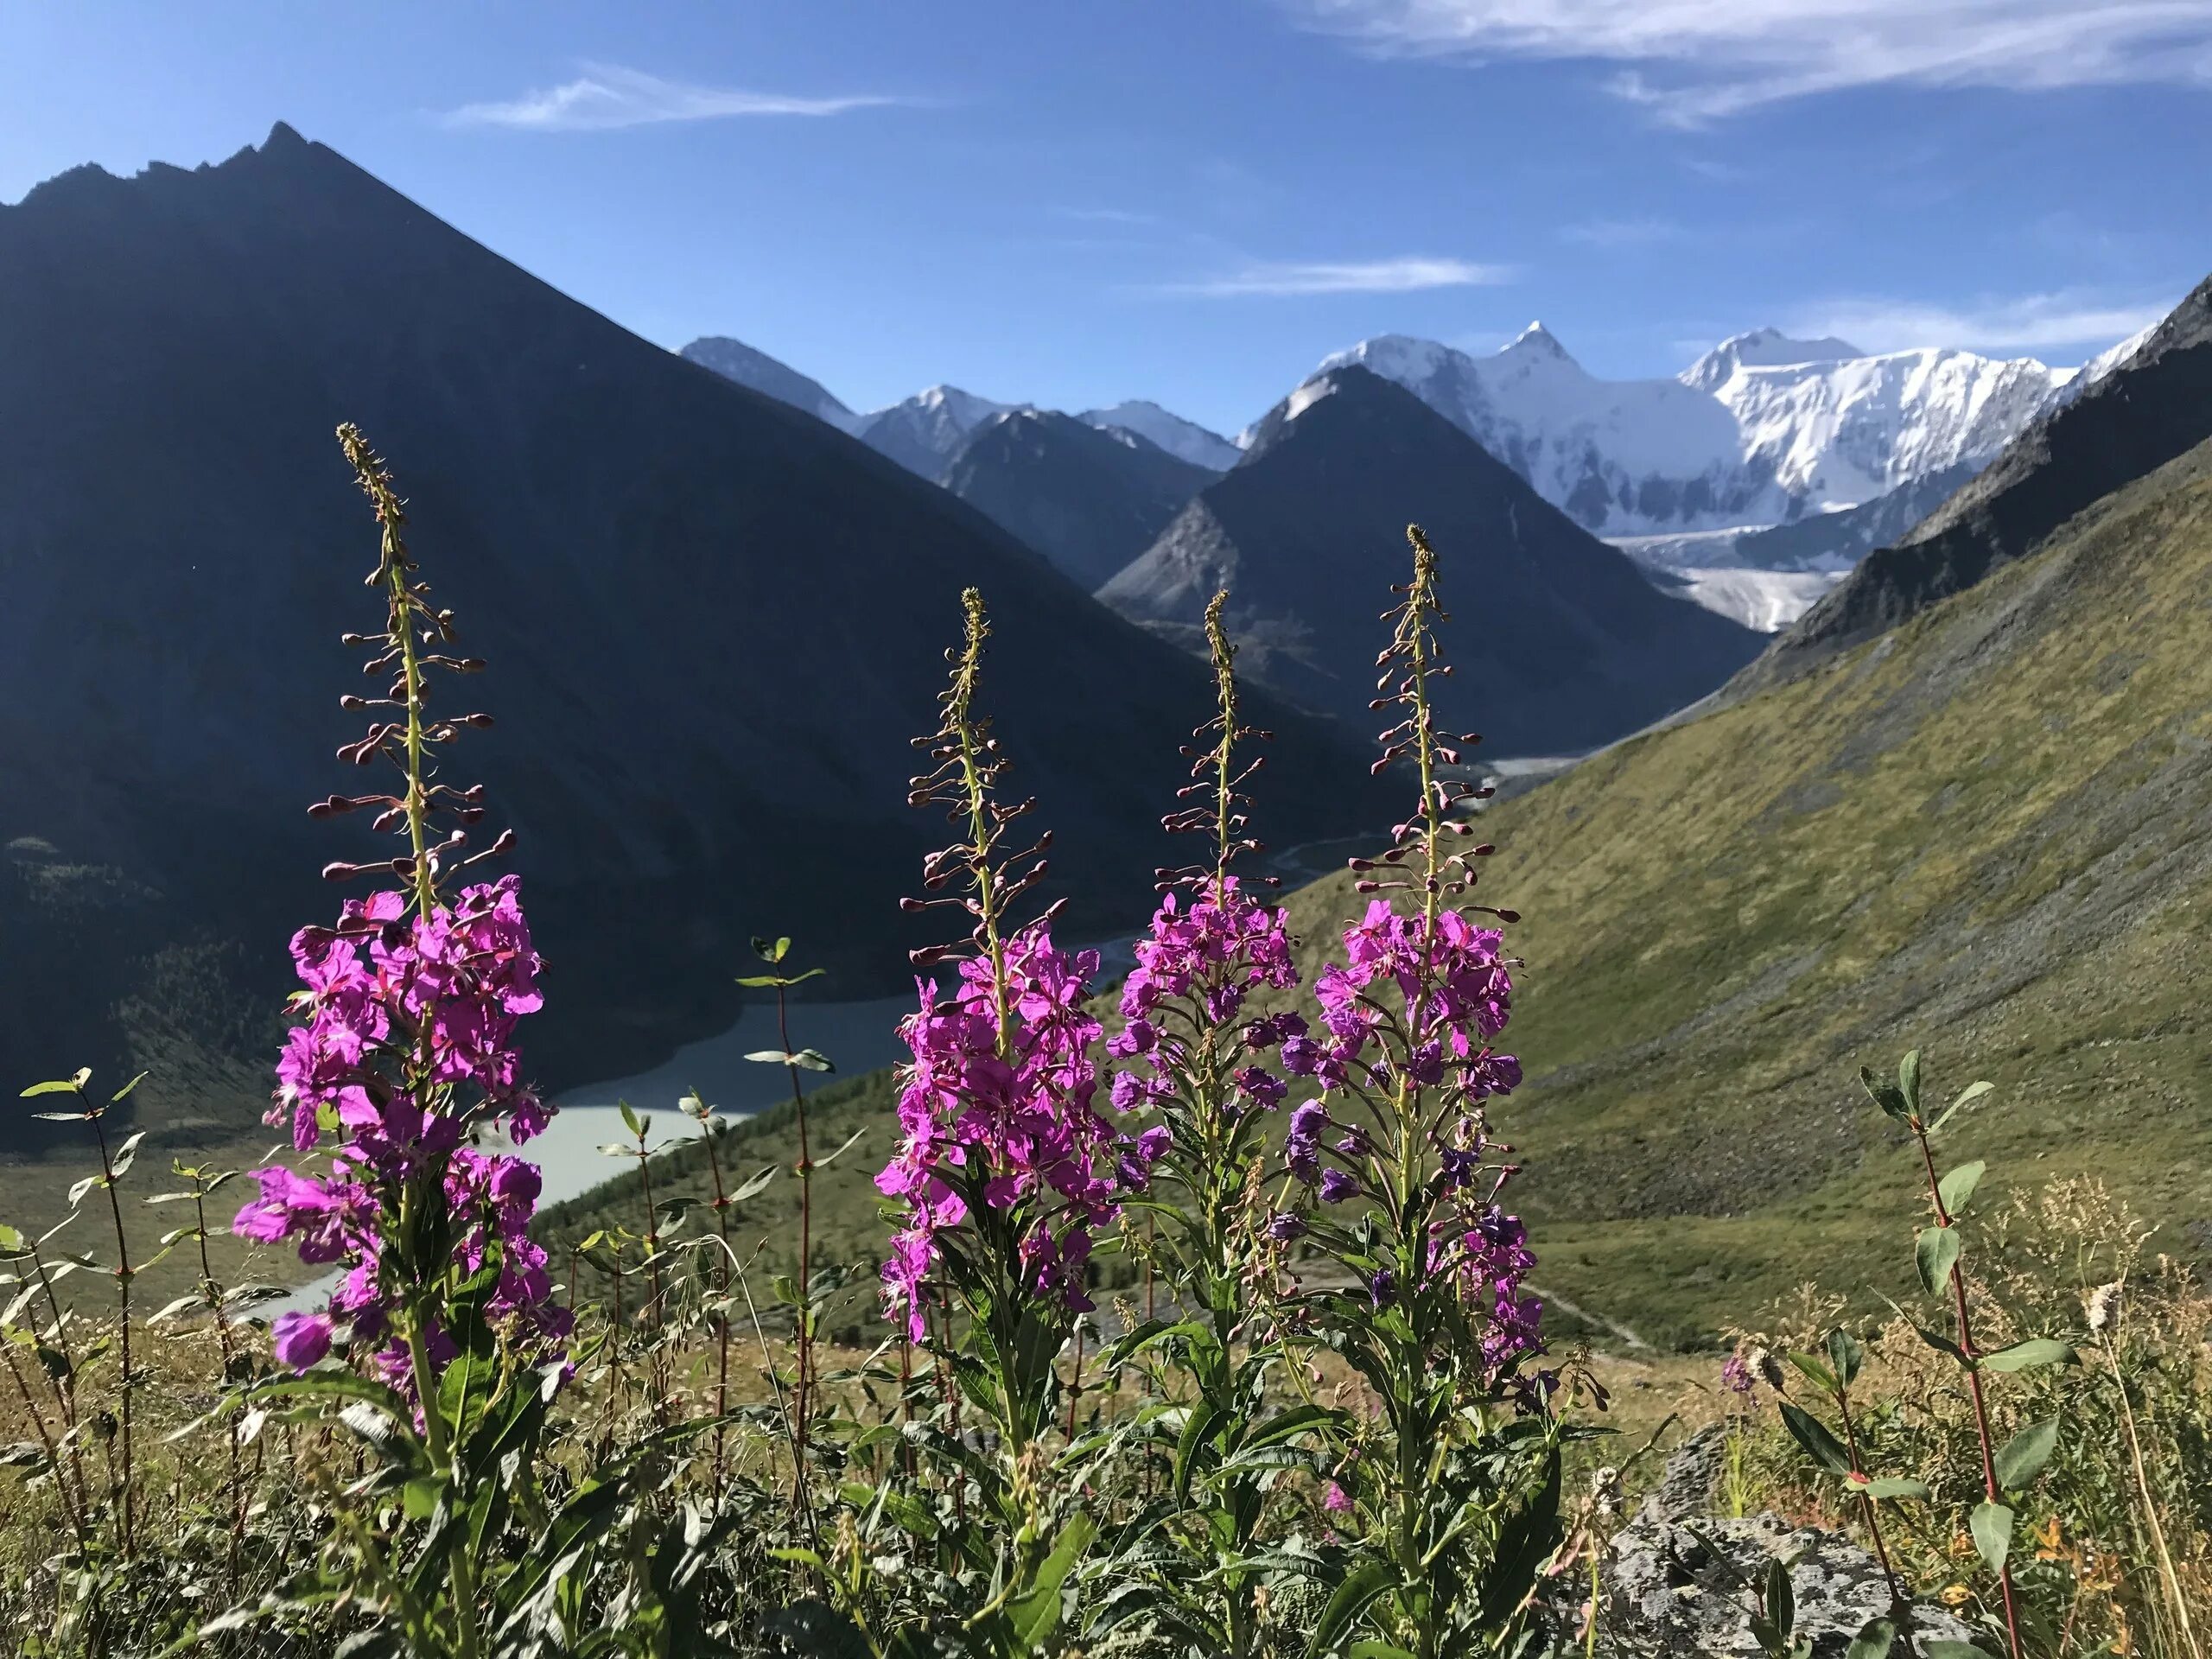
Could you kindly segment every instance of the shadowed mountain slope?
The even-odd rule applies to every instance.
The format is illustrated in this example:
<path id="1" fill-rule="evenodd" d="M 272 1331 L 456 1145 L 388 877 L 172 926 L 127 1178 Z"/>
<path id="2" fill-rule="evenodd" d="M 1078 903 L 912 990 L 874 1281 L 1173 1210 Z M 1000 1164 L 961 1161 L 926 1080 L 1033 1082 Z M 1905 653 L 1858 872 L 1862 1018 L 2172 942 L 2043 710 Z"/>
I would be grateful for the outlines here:
<path id="1" fill-rule="evenodd" d="M 1308 382 L 1261 423 L 1243 463 L 1205 489 L 1152 548 L 1099 591 L 1109 605 L 1173 637 L 1190 638 L 1210 594 L 1224 585 L 1235 595 L 1232 620 L 1257 675 L 1306 706 L 1335 713 L 1365 730 L 1377 640 L 1376 594 L 1403 572 L 1406 524 L 1420 523 L 1440 553 L 1465 639 L 1451 721 L 1480 725 L 1494 753 L 1574 752 L 1617 737 L 1706 694 L 1757 652 L 1762 637 L 1697 606 L 1656 592 L 1626 556 L 1595 539 L 1412 393 L 1358 365 L 1343 365 Z"/>
<path id="2" fill-rule="evenodd" d="M 1074 417 L 1048 411 L 1020 409 L 988 422 L 977 430 L 948 467 L 943 482 L 1087 590 L 1098 587 L 1147 548 L 1192 497 L 1217 474 L 1174 457 L 1135 434 L 1103 431 Z"/>
<path id="3" fill-rule="evenodd" d="M 90 1063 L 105 1076 L 149 1065 L 143 1109 L 177 1141 L 249 1122 L 264 1098 L 290 931 L 334 910 L 321 865 L 389 849 L 359 823 L 311 824 L 305 804 L 362 779 L 332 757 L 361 725 L 334 702 L 364 683 L 337 635 L 380 620 L 362 585 L 376 532 L 330 434 L 351 418 L 387 454 L 410 499 L 415 554 L 489 675 L 454 689 L 499 720 L 461 745 L 449 776 L 486 783 L 494 823 L 512 823 L 555 1013 L 532 1025 L 528 1051 L 546 1086 L 622 1073 L 728 1021 L 750 932 L 798 934 L 851 995 L 901 980 L 895 897 L 942 829 L 904 808 L 911 733 L 930 727 L 963 584 L 982 588 L 995 619 L 985 696 L 1058 842 L 1054 874 L 1081 897 L 1071 931 L 1143 912 L 1183 736 L 1211 704 L 1204 670 L 1112 614 L 975 511 L 819 422 L 644 342 L 467 239 L 332 152 L 279 126 L 264 146 L 196 172 L 159 165 L 131 181 L 79 168 L 0 217 L 0 849 L 1 1074 L 20 1084 Z M 1274 811 L 1286 839 L 1343 830 L 1363 815 L 1333 733 L 1279 708 Z M 0 1150 L 25 1144 L 28 1122 L 0 1124 Z"/>

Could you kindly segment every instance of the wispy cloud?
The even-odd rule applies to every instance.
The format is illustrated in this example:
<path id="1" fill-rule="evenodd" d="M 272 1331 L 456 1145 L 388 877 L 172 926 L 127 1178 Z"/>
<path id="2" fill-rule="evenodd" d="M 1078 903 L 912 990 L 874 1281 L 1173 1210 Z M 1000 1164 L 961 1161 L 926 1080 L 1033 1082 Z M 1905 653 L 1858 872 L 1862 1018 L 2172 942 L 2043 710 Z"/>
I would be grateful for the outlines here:
<path id="1" fill-rule="evenodd" d="M 807 97 L 682 83 L 620 66 L 586 62 L 576 79 L 554 86 L 531 91 L 514 99 L 470 104 L 447 113 L 445 122 L 456 126 L 487 125 L 528 130 L 603 130 L 652 124 L 747 117 L 823 117 L 913 101 L 874 94 Z"/>
<path id="2" fill-rule="evenodd" d="M 1411 256 L 1364 262 L 1252 263 L 1223 275 L 1198 280 L 1156 284 L 1151 291 L 1166 295 L 1226 297 L 1260 296 L 1284 296 L 1406 292 L 1452 287 L 1499 284 L 1513 281 L 1516 272 L 1511 266 L 1479 264 L 1455 258 Z"/>
<path id="3" fill-rule="evenodd" d="M 1619 219 L 1599 219 L 1566 226 L 1558 232 L 1562 239 L 1602 249 L 1617 249 L 1652 245 L 1681 239 L 1687 233 L 1683 226 L 1670 220 L 1649 217 Z"/>
<path id="4" fill-rule="evenodd" d="M 2212 83 L 2212 0 L 1281 0 L 1302 19 L 1382 54 L 1573 60 L 1622 65 L 1611 89 L 1674 124 L 1695 126 L 1775 102 L 1847 88 L 1885 84 L 2040 90 L 2087 85 Z"/>
<path id="5" fill-rule="evenodd" d="M 1873 352 L 1940 345 L 1992 351 L 2042 351 L 2073 347 L 2094 351 L 2129 337 L 2164 316 L 2171 305 L 2153 302 L 2128 303 L 2074 290 L 2006 297 L 1984 297 L 1965 303 L 1946 304 L 1874 298 L 1853 298 L 1807 306 L 1784 325 L 1792 334 L 1838 335 Z"/>
<path id="6" fill-rule="evenodd" d="M 1058 217 L 1080 223 L 1130 226 L 1147 226 L 1158 225 L 1160 221 L 1158 215 L 1149 213 L 1104 207 L 1055 206 L 1049 210 Z"/>

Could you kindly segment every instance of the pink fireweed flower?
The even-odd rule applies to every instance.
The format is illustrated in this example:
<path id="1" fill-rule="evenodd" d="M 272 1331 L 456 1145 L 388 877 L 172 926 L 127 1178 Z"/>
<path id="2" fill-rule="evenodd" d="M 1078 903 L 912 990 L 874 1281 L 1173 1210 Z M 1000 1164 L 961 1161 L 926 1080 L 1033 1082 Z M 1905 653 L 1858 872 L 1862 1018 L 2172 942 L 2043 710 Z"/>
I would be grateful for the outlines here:
<path id="1" fill-rule="evenodd" d="M 526 1232 L 543 1184 L 537 1167 L 517 1157 L 484 1154 L 467 1143 L 471 1122 L 498 1122 L 518 1143 L 542 1129 L 551 1109 L 522 1083 L 513 1035 L 518 1019 L 543 1005 L 516 877 L 466 888 L 452 905 L 410 914 L 405 895 L 385 891 L 344 905 L 336 927 L 302 929 L 290 947 L 302 985 L 281 1058 L 270 1122 L 288 1125 L 303 1153 L 335 1136 L 324 1176 L 274 1167 L 252 1172 L 261 1192 L 238 1212 L 233 1230 L 259 1242 L 294 1241 L 303 1262 L 346 1268 L 328 1312 L 287 1326 L 277 1352 L 286 1363 L 310 1364 L 327 1350 L 332 1314 L 372 1338 L 390 1329 L 391 1306 L 406 1288 L 394 1281 L 399 1192 L 434 1173 L 450 1215 L 450 1268 L 473 1274 L 497 1251 L 501 1272 L 486 1313 L 533 1344 L 564 1337 L 569 1315 L 553 1303 L 545 1254 Z M 414 1263 L 415 1272 L 437 1272 L 438 1264 Z"/>
<path id="2" fill-rule="evenodd" d="M 1122 1135 L 1094 1107 L 1099 1080 L 1093 1050 L 1103 1027 L 1083 1007 L 1098 954 L 1059 952 L 1041 920 L 1014 935 L 1003 944 L 1007 1024 L 1002 1042 L 993 964 L 988 957 L 964 959 L 950 1000 L 940 1001 L 935 982 L 917 981 L 918 1007 L 899 1027 L 912 1058 L 901 1071 L 899 1147 L 875 1179 L 879 1192 L 906 1204 L 906 1218 L 880 1271 L 886 1317 L 902 1321 L 917 1341 L 924 1334 L 925 1287 L 941 1260 L 945 1235 L 966 1223 L 976 1203 L 1000 1211 L 1031 1206 L 1019 1247 L 1028 1287 L 1077 1312 L 1090 1307 L 1083 1283 L 1094 1230 L 1117 1215 L 1119 1194 L 1141 1182 L 1157 1143 Z"/>

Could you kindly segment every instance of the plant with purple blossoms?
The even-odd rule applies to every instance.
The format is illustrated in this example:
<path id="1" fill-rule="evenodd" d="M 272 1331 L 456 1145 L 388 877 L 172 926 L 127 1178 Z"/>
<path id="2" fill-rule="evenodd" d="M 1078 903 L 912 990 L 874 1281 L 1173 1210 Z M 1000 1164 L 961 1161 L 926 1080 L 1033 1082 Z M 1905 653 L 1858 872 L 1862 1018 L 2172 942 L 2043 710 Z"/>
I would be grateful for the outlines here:
<path id="1" fill-rule="evenodd" d="M 1001 804 L 995 790 L 1007 763 L 976 702 L 988 621 L 979 594 L 964 593 L 964 644 L 947 655 L 952 668 L 937 733 L 915 741 L 932 764 L 911 783 L 912 804 L 945 807 L 962 836 L 924 861 L 925 898 L 904 901 L 910 911 L 955 907 L 969 920 L 963 939 L 912 952 L 918 968 L 957 962 L 957 981 L 947 998 L 934 980 L 918 981 L 919 1007 L 900 1027 L 912 1055 L 900 1077 L 900 1147 L 876 1179 L 899 1223 L 882 1271 L 885 1313 L 933 1355 L 949 1385 L 942 1423 L 917 1425 L 918 1437 L 950 1471 L 960 1514 L 973 1497 L 994 1522 L 956 1529 L 979 1603 L 956 1624 L 963 1651 L 1026 1655 L 1048 1639 L 1060 1616 L 1060 1584 L 1096 1530 L 1045 1448 L 1063 1386 L 1054 1361 L 1090 1304 L 1086 1269 L 1098 1231 L 1114 1221 L 1125 1184 L 1146 1155 L 1096 1110 L 1098 1021 L 1084 1007 L 1097 954 L 1061 952 L 1050 938 L 1056 904 L 1026 925 L 1014 923 L 1014 908 L 1044 877 L 1049 832 L 1022 849 L 1008 846 L 1035 803 Z M 963 1441 L 957 1408 L 964 1400 L 988 1414 L 996 1443 L 984 1457 Z"/>
<path id="2" fill-rule="evenodd" d="M 1283 1241 L 1284 1314 L 1339 1354 L 1368 1384 L 1379 1413 L 1338 1432 L 1339 1484 L 1352 1505 L 1344 1528 L 1360 1535 L 1355 1559 L 1313 1639 L 1318 1652 L 1371 1619 L 1398 1649 L 1427 1659 L 1500 1638 L 1521 1620 L 1535 1574 L 1558 1541 L 1559 1430 L 1541 1408 L 1545 1384 L 1518 1373 L 1541 1351 L 1538 1303 L 1522 1289 L 1533 1261 L 1521 1223 L 1497 1203 L 1510 1168 L 1490 1131 L 1485 1103 L 1519 1084 L 1519 1063 L 1494 1046 L 1507 1021 L 1512 985 L 1496 922 L 1517 920 L 1513 912 L 1460 903 L 1488 847 L 1446 850 L 1475 830 L 1454 810 L 1478 791 L 1448 776 L 1474 737 L 1451 738 L 1437 728 L 1433 683 L 1452 671 L 1438 657 L 1436 557 L 1419 528 L 1408 529 L 1415 564 L 1382 656 L 1376 709 L 1398 709 L 1376 770 L 1402 760 L 1418 771 L 1419 804 L 1378 861 L 1353 861 L 1370 906 L 1343 934 L 1345 955 L 1315 982 L 1322 1029 L 1284 1042 L 1283 1066 L 1320 1090 L 1291 1111 L 1282 1161 L 1288 1204 L 1274 1236 Z M 1305 1287 L 1290 1277 L 1291 1241 L 1328 1263 L 1328 1281 Z M 1408 894 L 1403 912 L 1382 893 Z"/>
<path id="3" fill-rule="evenodd" d="M 325 1311 L 281 1316 L 273 1331 L 276 1359 L 301 1374 L 262 1385 L 253 1397 L 279 1419 L 320 1421 L 333 1405 L 377 1458 L 372 1473 L 346 1496 L 323 1566 L 287 1595 L 224 1616 L 207 1630 L 262 1620 L 306 1624 L 323 1605 L 346 1606 L 367 1624 L 348 1649 L 458 1655 L 538 1651 L 556 1636 L 574 1641 L 583 1599 L 569 1586 L 591 1572 L 591 1543 L 619 1517 L 613 1503 L 645 1446 L 589 1476 L 561 1508 L 550 1503 L 537 1470 L 551 1401 L 568 1373 L 569 1311 L 556 1304 L 544 1254 L 527 1232 L 542 1184 L 534 1165 L 474 1144 L 478 1129 L 495 1127 L 519 1144 L 543 1128 L 550 1110 L 524 1082 L 513 1038 L 518 1019 L 541 1007 L 536 956 L 513 876 L 447 893 L 449 878 L 512 844 L 505 833 L 484 853 L 466 852 L 483 793 L 437 780 L 435 753 L 487 716 L 436 717 L 428 708 L 431 671 L 473 674 L 482 664 L 454 655 L 452 613 L 434 608 L 404 543 L 404 512 L 388 470 L 352 426 L 338 436 L 381 526 L 379 560 L 369 580 L 387 605 L 384 631 L 346 639 L 370 647 L 365 671 L 392 677 L 385 696 L 343 698 L 346 708 L 372 711 L 367 734 L 339 753 L 359 766 L 385 756 L 398 772 L 397 789 L 318 803 L 317 817 L 372 808 L 377 826 L 404 836 L 406 850 L 389 860 L 327 867 L 331 880 L 388 875 L 401 885 L 344 904 L 335 925 L 303 928 L 291 944 L 300 979 L 270 1117 L 321 1173 L 276 1166 L 252 1172 L 259 1190 L 233 1224 L 248 1239 L 294 1244 L 304 1262 L 340 1270 L 340 1284 Z M 403 1518 L 424 1523 L 411 1557 L 391 1535 Z M 324 1364 L 339 1344 L 365 1371 Z"/>
<path id="4" fill-rule="evenodd" d="M 1125 1110 L 1158 1112 L 1160 1122 L 1137 1137 L 1143 1155 L 1132 1161 L 1124 1225 L 1143 1215 L 1151 1251 L 1175 1302 L 1173 1312 L 1136 1326 L 1108 1352 L 1109 1366 L 1143 1365 L 1162 1401 L 1137 1414 L 1124 1433 L 1166 1461 L 1166 1489 L 1125 1527 L 1110 1574 L 1147 1586 L 1151 1594 L 1108 1596 L 1092 1636 L 1136 1618 L 1198 1650 L 1243 1658 L 1265 1648 L 1262 1592 L 1290 1569 L 1255 1564 L 1261 1527 L 1284 1469 L 1305 1456 L 1299 1446 L 1337 1414 L 1311 1402 L 1278 1409 L 1268 1392 L 1286 1358 L 1281 1341 L 1250 1295 L 1265 1153 L 1287 1087 L 1268 1064 L 1280 1044 L 1306 1033 L 1299 1015 L 1254 1016 L 1245 1006 L 1252 993 L 1290 988 L 1299 982 L 1284 912 L 1255 898 L 1230 869 L 1237 854 L 1258 848 L 1248 835 L 1244 784 L 1261 762 L 1239 759 L 1239 743 L 1267 735 L 1240 722 L 1233 647 L 1223 623 L 1225 592 L 1211 602 L 1205 619 L 1217 695 L 1217 713 L 1194 734 L 1192 774 L 1164 828 L 1211 837 L 1212 855 L 1206 862 L 1160 873 L 1164 893 L 1120 999 L 1126 1024 L 1107 1047 L 1123 1065 L 1113 1080 L 1113 1101 Z"/>

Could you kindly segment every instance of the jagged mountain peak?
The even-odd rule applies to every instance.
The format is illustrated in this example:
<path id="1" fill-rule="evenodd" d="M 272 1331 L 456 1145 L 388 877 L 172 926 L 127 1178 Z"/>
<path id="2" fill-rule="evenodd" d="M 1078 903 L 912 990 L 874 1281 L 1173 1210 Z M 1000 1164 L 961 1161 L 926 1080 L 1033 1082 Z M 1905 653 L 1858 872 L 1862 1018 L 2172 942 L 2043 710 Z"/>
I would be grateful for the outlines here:
<path id="1" fill-rule="evenodd" d="M 1516 353 L 1545 356 L 1569 362 L 1573 360 L 1561 342 L 1541 321 L 1532 321 L 1497 354 L 1502 357 Z"/>

